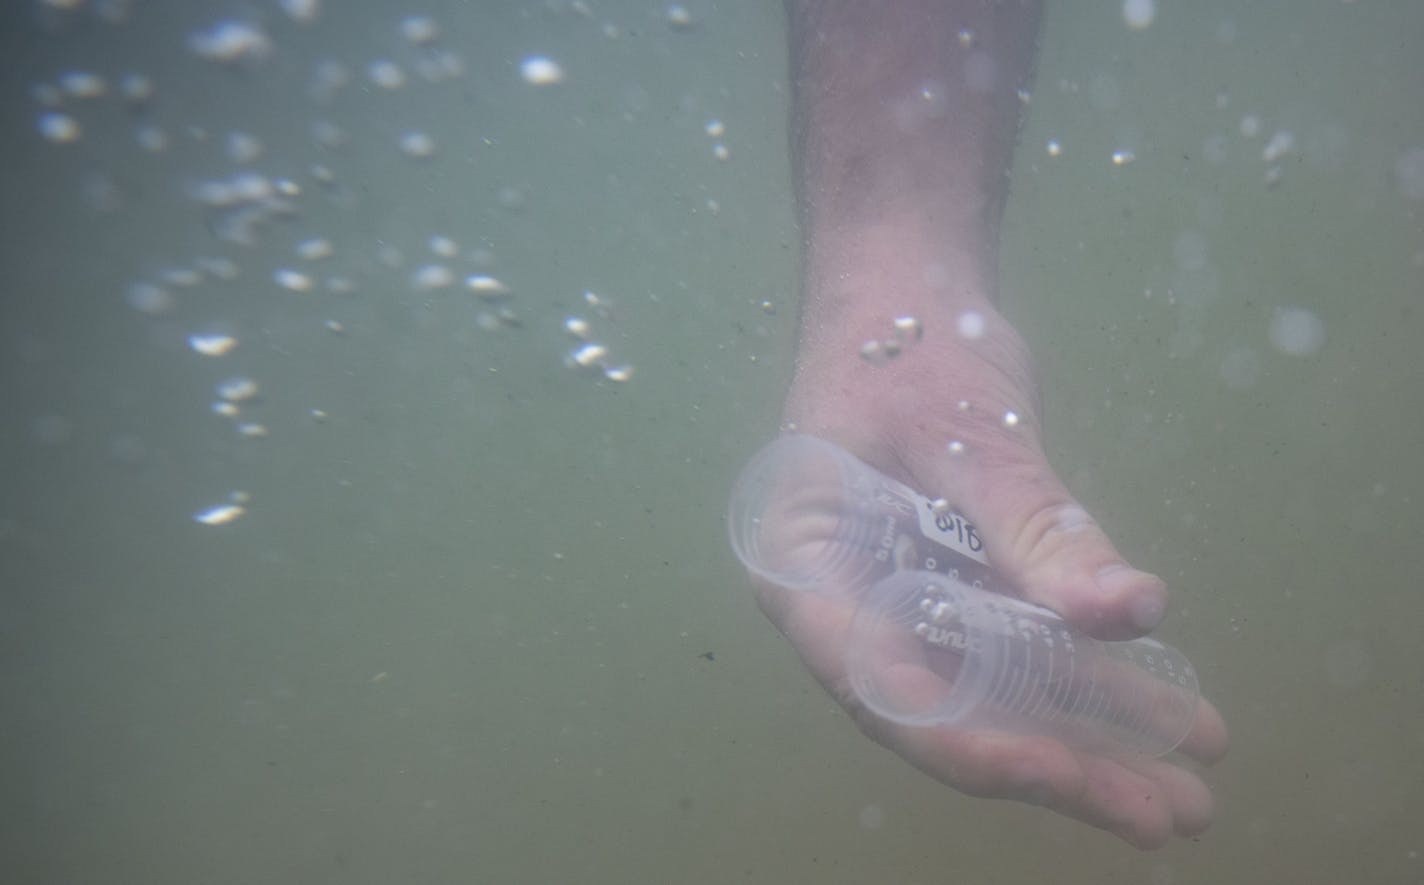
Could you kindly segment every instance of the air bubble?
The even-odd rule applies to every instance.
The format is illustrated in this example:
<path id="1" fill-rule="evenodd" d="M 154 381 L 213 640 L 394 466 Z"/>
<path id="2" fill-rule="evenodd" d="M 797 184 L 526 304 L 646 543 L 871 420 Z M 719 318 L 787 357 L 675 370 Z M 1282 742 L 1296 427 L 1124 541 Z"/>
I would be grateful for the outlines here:
<path id="1" fill-rule="evenodd" d="M 672 4 L 665 9 L 665 18 L 670 28 L 674 30 L 688 30 L 694 27 L 695 22 L 688 8 L 680 4 Z"/>
<path id="2" fill-rule="evenodd" d="M 900 340 L 913 342 L 921 340 L 923 336 L 923 324 L 919 319 L 913 316 L 907 315 L 896 317 L 893 322 L 896 338 Z"/>
<path id="3" fill-rule="evenodd" d="M 77 120 L 66 114 L 58 112 L 47 112 L 39 115 L 37 119 L 37 127 L 41 135 L 48 140 L 55 143 L 71 143 L 78 140 L 82 134 L 82 129 Z"/>
<path id="4" fill-rule="evenodd" d="M 884 347 L 880 341 L 874 339 L 870 339 L 862 343 L 859 349 L 860 356 L 865 360 L 873 365 L 883 365 L 888 361 L 889 357 L 886 352 Z"/>
<path id="5" fill-rule="evenodd" d="M 238 504 L 223 504 L 207 508 L 192 515 L 194 521 L 207 526 L 218 526 L 228 524 L 243 516 L 246 512 L 245 508 Z"/>
<path id="6" fill-rule="evenodd" d="M 411 15 L 402 19 L 400 23 L 400 29 L 405 39 L 416 45 L 428 45 L 434 42 L 439 36 L 439 28 L 434 19 L 423 15 Z"/>
<path id="7" fill-rule="evenodd" d="M 125 301 L 131 308 L 145 314 L 156 315 L 168 312 L 176 305 L 176 301 L 172 294 L 157 285 L 146 282 L 137 282 L 130 285 L 125 293 Z"/>
<path id="8" fill-rule="evenodd" d="M 493 276 L 482 274 L 466 276 L 465 285 L 470 292 L 486 300 L 497 300 L 512 293 L 510 287 Z"/>
<path id="9" fill-rule="evenodd" d="M 1416 200 L 1424 199 L 1424 148 L 1415 147 L 1407 150 L 1397 159 L 1394 168 L 1397 185 L 1400 193 L 1405 199 Z"/>
<path id="10" fill-rule="evenodd" d="M 401 88 L 406 83 L 406 76 L 400 65 L 388 60 L 380 59 L 371 62 L 367 68 L 368 79 L 374 84 L 384 89 L 393 90 Z"/>
<path id="11" fill-rule="evenodd" d="M 1125 24 L 1132 30 L 1143 30 L 1150 26 L 1155 18 L 1156 10 L 1155 0 L 1125 0 L 1122 9 L 1122 13 Z"/>
<path id="12" fill-rule="evenodd" d="M 314 285 L 313 278 L 308 274 L 291 269 L 283 268 L 277 268 L 273 274 L 274 282 L 281 288 L 294 292 L 310 292 Z"/>
<path id="13" fill-rule="evenodd" d="M 443 258 L 452 259 L 458 255 L 459 249 L 458 245 L 451 237 L 436 234 L 431 236 L 428 242 L 428 247 L 431 253 Z"/>
<path id="14" fill-rule="evenodd" d="M 71 97 L 81 99 L 90 99 L 99 97 L 105 94 L 108 90 L 107 82 L 100 76 L 91 72 L 83 71 L 68 71 L 58 77 L 59 87 Z"/>
<path id="15" fill-rule="evenodd" d="M 1290 131 L 1280 130 L 1273 134 L 1262 150 L 1262 160 L 1267 163 L 1275 163 L 1293 151 L 1295 146 L 1295 137 Z"/>
<path id="16" fill-rule="evenodd" d="M 280 0 L 280 5 L 283 11 L 294 21 L 304 24 L 310 24 L 317 19 L 320 13 L 320 0 Z"/>
<path id="17" fill-rule="evenodd" d="M 1269 329 L 1269 341 L 1279 352 L 1293 356 L 1309 356 L 1319 351 L 1324 344 L 1325 334 L 1325 323 L 1314 313 L 1306 308 L 1279 308 L 1272 318 Z"/>
<path id="18" fill-rule="evenodd" d="M 452 285 L 455 280 L 455 275 L 447 266 L 439 264 L 425 264 L 416 268 L 411 275 L 411 287 L 419 291 L 428 291 L 446 288 Z"/>
<path id="19" fill-rule="evenodd" d="M 978 311 L 966 310 L 956 318 L 956 331 L 963 338 L 970 340 L 977 340 L 984 335 L 986 328 L 986 321 L 984 315 Z"/>
<path id="20" fill-rule="evenodd" d="M 313 261 L 329 258 L 334 252 L 333 243 L 328 239 L 320 237 L 306 239 L 298 243 L 295 248 L 296 254 L 304 260 Z"/>
<path id="21" fill-rule="evenodd" d="M 202 58 L 221 63 L 252 62 L 264 60 L 273 50 L 273 42 L 260 27 L 249 23 L 233 20 L 220 20 L 205 31 L 193 32 L 188 38 L 189 49 Z"/>
<path id="22" fill-rule="evenodd" d="M 399 146 L 401 152 L 412 158 L 423 159 L 433 156 L 436 149 L 435 143 L 432 137 L 422 131 L 410 131 L 400 135 Z"/>
<path id="23" fill-rule="evenodd" d="M 260 387 L 256 381 L 248 377 L 239 376 L 227 379 L 216 386 L 216 392 L 221 399 L 230 403 L 237 403 L 253 400 L 259 395 Z"/>
<path id="24" fill-rule="evenodd" d="M 526 81 L 534 85 L 544 86 L 560 83 L 564 78 L 564 71 L 558 63 L 546 56 L 529 56 L 521 64 L 521 74 Z"/>
<path id="25" fill-rule="evenodd" d="M 222 334 L 195 334 L 189 336 L 187 340 L 190 349 L 199 354 L 211 357 L 219 357 L 228 354 L 238 346 L 238 340 L 233 336 Z"/>

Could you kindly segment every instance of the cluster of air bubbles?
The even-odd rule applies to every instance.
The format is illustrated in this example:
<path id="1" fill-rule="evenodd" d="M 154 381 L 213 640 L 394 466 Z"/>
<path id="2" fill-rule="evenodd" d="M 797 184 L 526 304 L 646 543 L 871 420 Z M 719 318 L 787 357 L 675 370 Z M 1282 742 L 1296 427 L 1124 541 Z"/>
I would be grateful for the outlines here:
<path id="1" fill-rule="evenodd" d="M 1274 188 L 1281 182 L 1284 172 L 1284 161 L 1296 151 L 1296 138 L 1291 131 L 1284 129 L 1277 129 L 1266 140 L 1261 149 L 1260 156 L 1265 165 L 1264 180 L 1267 188 Z M 1260 136 L 1263 131 L 1263 123 L 1259 115 L 1251 112 L 1242 116 L 1238 124 L 1238 131 L 1243 138 L 1254 139 Z M 1224 145 L 1209 143 L 1209 159 L 1212 154 L 1224 154 Z M 1223 107 L 1226 103 L 1226 98 L 1219 96 L 1218 105 Z"/>
<path id="2" fill-rule="evenodd" d="M 292 218 L 298 215 L 296 200 L 302 193 L 301 185 L 288 178 L 271 178 L 257 171 L 241 171 L 228 176 L 199 181 L 190 190 L 190 197 L 207 211 L 211 229 L 221 239 L 243 245 L 254 245 L 260 237 L 262 230 L 276 219 Z"/>
<path id="3" fill-rule="evenodd" d="M 266 425 L 250 419 L 244 414 L 243 409 L 259 401 L 261 390 L 259 383 L 250 377 L 243 375 L 235 375 L 218 382 L 215 386 L 216 399 L 210 404 L 210 411 L 215 415 L 230 420 L 235 431 L 239 437 L 246 439 L 262 439 L 270 435 Z"/>
<path id="4" fill-rule="evenodd" d="M 923 338 L 923 324 L 918 318 L 908 315 L 894 317 L 892 325 L 892 336 L 882 339 L 874 338 L 864 341 L 859 348 L 860 356 L 872 365 L 883 365 L 901 354 L 905 346 L 915 344 Z"/>
<path id="5" fill-rule="evenodd" d="M 122 74 L 115 85 L 98 73 L 80 69 L 72 69 L 60 73 L 52 82 L 40 82 L 31 87 L 31 96 L 39 109 L 36 119 L 36 129 L 42 137 L 51 142 L 61 144 L 77 142 L 83 135 L 80 106 L 115 95 L 129 110 L 141 110 L 152 98 L 154 91 L 153 81 L 146 75 L 133 72 Z"/>
<path id="6" fill-rule="evenodd" d="M 1262 149 L 1262 160 L 1266 164 L 1265 181 L 1267 187 L 1274 187 L 1280 183 L 1283 173 L 1282 160 L 1295 149 L 1295 138 L 1291 132 L 1284 130 L 1279 130 L 1271 136 Z"/>
<path id="7" fill-rule="evenodd" d="M 199 256 L 189 266 L 173 265 L 158 269 L 151 279 L 135 281 L 129 284 L 124 293 L 124 301 L 137 312 L 156 316 L 170 312 L 179 302 L 174 290 L 192 289 L 208 281 L 223 282 L 235 279 L 239 272 L 237 264 L 229 258 L 218 256 Z"/>
<path id="8" fill-rule="evenodd" d="M 189 70 L 223 83 L 270 83 L 300 68 L 295 80 L 270 96 L 305 103 L 307 114 L 270 113 L 271 121 L 294 120 L 311 156 L 291 156 L 283 129 L 265 127 L 270 115 L 231 118 L 230 125 L 193 122 L 150 75 L 137 71 L 65 68 L 30 86 L 35 137 L 56 145 L 80 144 L 81 151 L 58 151 L 84 162 L 116 153 L 81 150 L 116 119 L 131 129 L 135 154 L 176 154 L 174 168 L 193 169 L 172 187 L 175 208 L 215 253 L 148 263 L 116 293 L 138 315 L 160 319 L 143 327 L 152 340 L 174 342 L 186 366 L 208 376 L 193 406 L 239 439 L 279 442 L 290 435 L 277 410 L 263 402 L 266 389 L 283 387 L 263 373 L 262 358 L 297 343 L 343 349 L 364 338 L 363 322 L 380 321 L 363 298 L 326 299 L 334 295 L 387 299 L 415 312 L 464 321 L 451 338 L 465 345 L 467 330 L 497 331 L 524 327 L 529 275 L 495 263 L 491 248 L 463 248 L 448 233 L 436 233 L 421 246 L 387 237 L 350 240 L 329 223 L 330 211 L 360 207 L 363 190 L 344 181 L 345 166 L 370 146 L 361 142 L 366 116 L 349 115 L 351 94 L 414 114 L 424 105 L 417 91 L 465 75 L 465 65 L 436 19 L 418 13 L 395 18 L 383 48 L 363 58 L 302 58 L 285 42 L 294 29 L 322 26 L 345 8 L 323 0 L 267 0 L 265 8 L 199 18 L 171 47 Z M 544 317 L 552 359 L 560 353 L 575 374 L 609 382 L 627 382 L 635 370 L 612 352 L 624 348 L 607 299 L 588 290 L 579 309 L 555 327 L 563 311 Z M 439 117 L 413 116 L 385 131 L 385 151 L 434 167 L 465 157 L 436 143 L 445 126 Z M 508 88 L 558 99 L 557 85 L 569 81 L 563 65 L 550 54 L 515 55 L 503 70 Z M 58 27 L 90 14 L 113 23 L 127 17 L 99 11 L 127 9 L 137 0 L 35 0 Z M 121 177 L 83 169 L 75 178 L 89 205 L 119 205 Z M 202 526 L 226 526 L 249 512 L 248 494 L 235 491 L 191 515 Z M 699 111 L 697 149 L 728 161 L 727 126 L 713 114 Z M 536 184 L 493 182 L 490 201 L 496 209 L 527 211 Z M 662 24 L 675 33 L 700 25 L 685 5 L 662 6 Z M 284 314 L 281 322 L 252 323 L 248 312 L 255 299 Z M 897 325 L 892 347 L 919 337 L 918 325 Z M 572 0 L 566 8 L 592 19 L 592 5 Z M 607 24 L 602 33 L 611 39 L 634 32 Z M 223 307 L 239 293 L 243 306 L 235 317 Z M 312 422 L 332 420 L 324 408 L 309 409 Z M 709 214 L 721 211 L 716 200 L 707 197 Z"/>
<path id="9" fill-rule="evenodd" d="M 712 149 L 713 155 L 717 160 L 724 161 L 730 159 L 730 152 L 725 143 L 721 140 L 726 131 L 725 124 L 719 119 L 714 118 L 708 120 L 703 127 L 705 134 L 709 137 L 715 139 Z"/>
<path id="10" fill-rule="evenodd" d="M 565 332 L 577 342 L 565 355 L 564 362 L 567 367 L 618 382 L 624 382 L 630 380 L 634 371 L 631 365 L 617 363 L 611 360 L 609 347 L 593 339 L 592 324 L 582 316 L 572 315 L 565 318 L 563 325 Z M 585 305 L 597 316 L 604 320 L 610 320 L 612 315 L 611 307 L 605 298 L 591 291 L 584 291 L 583 298 Z"/>
<path id="11" fill-rule="evenodd" d="M 491 331 L 501 328 L 517 328 L 523 324 L 511 303 L 514 293 L 511 287 L 496 277 L 486 272 L 478 272 L 467 275 L 463 282 L 464 289 L 479 300 L 486 307 L 476 314 L 476 322 L 481 328 Z"/>

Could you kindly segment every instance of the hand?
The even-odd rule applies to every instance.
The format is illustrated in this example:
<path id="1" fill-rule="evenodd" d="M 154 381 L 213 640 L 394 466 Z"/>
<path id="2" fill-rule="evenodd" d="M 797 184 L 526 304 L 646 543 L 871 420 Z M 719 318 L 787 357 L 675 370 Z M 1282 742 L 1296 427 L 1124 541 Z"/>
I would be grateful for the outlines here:
<path id="1" fill-rule="evenodd" d="M 1052 608 L 1077 628 L 1100 638 L 1125 639 L 1151 630 L 1165 612 L 1165 588 L 1156 577 L 1130 568 L 1054 474 L 1043 453 L 1035 388 L 1027 350 L 1018 335 L 984 298 L 958 307 L 891 271 L 878 277 L 877 304 L 916 306 L 925 337 L 883 365 L 871 365 L 858 354 L 858 341 L 889 336 L 894 315 L 852 310 L 839 315 L 835 328 L 809 331 L 786 408 L 787 422 L 797 430 L 835 442 L 871 465 L 931 497 L 944 496 L 976 523 L 995 569 L 1027 600 Z M 1111 832 L 1140 848 L 1160 847 L 1173 834 L 1187 836 L 1204 830 L 1211 821 L 1212 801 L 1205 784 L 1191 771 L 1163 759 L 1107 757 L 1075 749 L 1049 738 L 897 725 L 866 710 L 849 687 L 843 662 L 852 609 L 845 594 L 793 592 L 762 583 L 757 588 L 763 610 L 793 643 L 818 679 L 870 736 L 935 778 L 969 795 L 1030 801 Z M 1226 727 L 1214 707 L 1202 700 L 1192 729 L 1179 751 L 1208 764 L 1225 754 Z M 959 322 L 966 309 L 983 321 L 982 335 L 968 338 L 958 330 L 974 331 L 976 321 Z M 837 286 L 855 285 L 854 273 L 835 276 Z"/>

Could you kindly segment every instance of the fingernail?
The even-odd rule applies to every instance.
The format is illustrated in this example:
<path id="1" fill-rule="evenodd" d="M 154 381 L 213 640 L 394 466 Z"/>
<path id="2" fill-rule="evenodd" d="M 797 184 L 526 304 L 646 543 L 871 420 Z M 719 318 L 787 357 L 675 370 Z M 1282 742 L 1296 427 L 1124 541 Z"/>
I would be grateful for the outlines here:
<path id="1" fill-rule="evenodd" d="M 1145 632 L 1152 630 L 1159 624 L 1165 615 L 1167 604 L 1167 597 L 1165 589 L 1160 585 L 1140 592 L 1130 607 L 1130 616 L 1135 627 Z"/>
<path id="2" fill-rule="evenodd" d="M 1160 581 L 1153 576 L 1120 563 L 1101 568 L 1096 575 L 1097 586 L 1104 596 L 1114 598 L 1130 593 L 1133 597 L 1128 605 L 1128 615 L 1134 627 L 1144 632 L 1149 631 L 1157 626 L 1165 615 L 1167 604 L 1167 594 Z"/>

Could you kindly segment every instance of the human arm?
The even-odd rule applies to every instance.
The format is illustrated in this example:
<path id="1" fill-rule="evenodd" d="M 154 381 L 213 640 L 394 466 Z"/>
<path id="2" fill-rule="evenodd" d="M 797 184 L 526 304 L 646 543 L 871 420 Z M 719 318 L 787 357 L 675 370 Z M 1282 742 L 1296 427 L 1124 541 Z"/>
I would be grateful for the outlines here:
<path id="1" fill-rule="evenodd" d="M 888 4 L 791 0 L 788 5 L 793 85 L 793 156 L 805 246 L 802 312 L 795 375 L 785 406 L 786 425 L 829 440 L 929 496 L 946 498 L 975 521 L 995 569 L 1025 598 L 1053 609 L 1075 626 L 1100 638 L 1128 638 L 1153 628 L 1166 610 L 1166 587 L 1154 576 L 1131 568 L 1056 476 L 1044 456 L 1038 395 L 1028 348 L 999 311 L 996 284 L 998 226 L 1023 88 L 1031 70 L 1040 7 L 1037 2 L 902 0 Z M 1211 816 L 1210 794 L 1194 773 L 1160 760 L 1115 760 L 1075 751 L 1051 739 L 897 726 L 865 712 L 846 683 L 842 659 L 848 612 L 815 596 L 761 585 L 760 602 L 820 679 L 871 736 L 935 777 L 969 794 L 1036 801 L 1146 847 L 1205 828 Z M 1208 762 L 1226 750 L 1225 726 L 1205 702 L 1183 751 Z M 892 338 L 894 317 L 914 316 L 924 335 L 895 358 L 866 361 L 862 344 Z"/>

